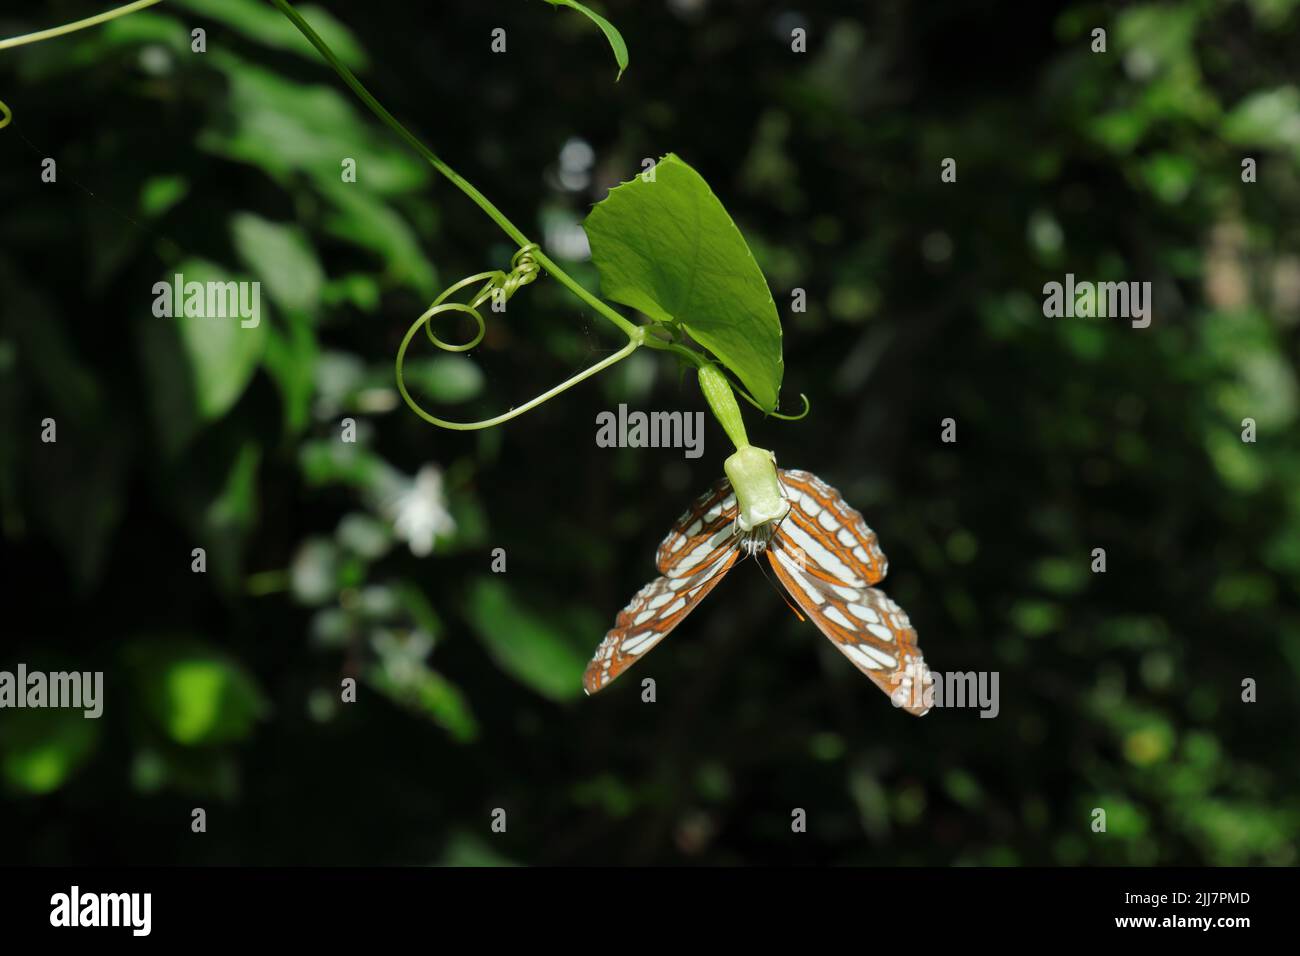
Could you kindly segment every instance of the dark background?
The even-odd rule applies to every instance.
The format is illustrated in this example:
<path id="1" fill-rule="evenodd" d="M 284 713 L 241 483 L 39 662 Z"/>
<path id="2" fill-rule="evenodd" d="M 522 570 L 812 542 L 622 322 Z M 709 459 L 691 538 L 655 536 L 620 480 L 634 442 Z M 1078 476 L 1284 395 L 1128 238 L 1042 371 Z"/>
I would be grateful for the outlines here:
<path id="1" fill-rule="evenodd" d="M 506 266 L 514 249 L 492 223 L 365 111 L 268 3 L 172 0 L 109 25 L 0 54 L 0 92 L 16 120 L 0 133 L 0 517 L 3 562 L 0 666 L 105 671 L 104 718 L 59 711 L 0 712 L 0 861 L 14 863 L 1294 864 L 1300 827 L 1295 688 L 1300 669 L 1300 446 L 1296 434 L 1300 345 L 1300 10 L 1294 0 L 1121 4 L 616 2 L 601 7 L 627 38 L 632 64 L 618 84 L 608 45 L 584 17 L 537 2 L 326 3 L 337 28 L 326 35 L 386 106 L 587 285 L 599 289 L 574 228 L 607 189 L 671 150 L 699 170 L 737 221 L 771 284 L 785 331 L 784 409 L 813 401 L 804 422 L 748 420 L 751 440 L 834 484 L 868 518 L 892 563 L 885 589 L 908 610 L 935 670 L 1000 672 L 1000 715 L 938 709 L 919 721 L 898 711 L 747 565 L 737 569 L 647 661 L 596 699 L 582 697 L 580 671 L 619 608 L 653 573 L 653 548 L 688 502 L 718 477 L 730 445 L 711 416 L 704 454 L 595 447 L 595 415 L 610 408 L 704 409 L 697 387 L 662 354 L 641 354 L 498 430 L 458 434 L 427 426 L 396 400 L 391 366 L 400 337 L 438 291 L 467 274 Z M 425 403 L 457 419 L 483 418 L 527 399 L 621 345 L 617 332 L 548 278 L 521 291 L 466 358 L 415 345 L 413 375 Z M 262 283 L 262 327 L 233 337 L 151 314 L 153 282 L 206 268 Z M 1041 288 L 1066 276 L 1153 283 L 1153 323 L 1043 317 Z M 393 531 L 392 495 L 422 487 L 426 510 L 455 520 L 424 557 Z M 0 15 L 3 37 L 98 13 L 98 3 L 56 2 Z M 338 704 L 341 677 L 361 678 L 358 703 Z M 339 183 L 343 156 L 358 159 L 359 183 Z M 958 159 L 958 183 L 940 183 L 942 158 Z M 355 446 L 338 441 L 344 417 L 359 422 Z M 191 808 L 207 809 L 208 833 L 190 832 Z M 792 28 L 807 29 L 808 53 L 790 52 Z M 207 54 L 189 50 L 194 26 L 207 29 Z M 1258 160 L 1258 183 L 1241 182 L 1242 158 Z M 1108 53 L 1089 51 L 1096 26 L 1108 30 Z M 641 703 L 642 677 L 656 678 L 657 703 Z M 40 182 L 45 156 L 58 159 L 57 183 Z M 493 28 L 507 30 L 507 53 L 489 51 Z M 807 810 L 808 832 L 790 832 L 794 807 Z M 58 443 L 40 442 L 45 417 L 57 420 Z M 191 549 L 202 546 L 208 573 L 191 573 Z M 1258 703 L 1242 703 L 1243 679 L 1258 681 Z M 488 827 L 496 807 L 508 811 L 506 834 Z M 807 312 L 791 312 L 792 289 L 807 290 Z M 489 571 L 496 547 L 507 550 L 506 574 Z M 410 484 L 434 465 L 442 486 Z"/>

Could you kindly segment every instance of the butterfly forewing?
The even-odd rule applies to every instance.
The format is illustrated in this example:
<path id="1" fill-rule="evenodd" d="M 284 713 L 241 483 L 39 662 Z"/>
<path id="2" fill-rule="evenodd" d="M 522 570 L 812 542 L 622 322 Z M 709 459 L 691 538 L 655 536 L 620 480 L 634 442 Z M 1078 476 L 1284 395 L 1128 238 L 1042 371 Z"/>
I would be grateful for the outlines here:
<path id="1" fill-rule="evenodd" d="M 667 636 L 714 587 L 733 566 L 739 555 L 739 541 L 732 528 L 737 506 L 729 482 L 723 479 L 697 500 L 677 522 L 658 548 L 657 563 L 662 575 L 640 590 L 619 614 L 613 627 L 602 640 L 584 674 L 584 687 L 589 695 L 601 690 Z"/>
<path id="2" fill-rule="evenodd" d="M 696 500 L 678 520 L 659 546 L 656 556 L 657 568 L 661 574 L 672 576 L 688 575 L 708 566 L 732 545 L 731 534 L 737 511 L 736 499 L 729 481 L 723 477 Z"/>
<path id="3" fill-rule="evenodd" d="M 897 694 L 903 708 L 918 716 L 927 710 L 912 693 L 913 682 L 927 674 L 915 632 L 905 612 L 883 592 L 869 586 L 882 579 L 888 564 L 859 512 L 847 505 L 837 491 L 807 472 L 782 471 L 781 481 L 792 506 L 789 513 L 777 526 L 766 549 L 770 564 L 793 598 L 819 628 L 851 662 L 891 697 Z"/>
<path id="4" fill-rule="evenodd" d="M 839 492 L 809 472 L 796 470 L 781 470 L 779 476 L 792 510 L 782 526 L 794 543 L 810 555 L 808 572 L 829 584 L 850 583 L 855 586 L 870 586 L 884 579 L 889 564 L 879 546 L 876 534 L 866 524 L 861 513 L 849 506 Z"/>

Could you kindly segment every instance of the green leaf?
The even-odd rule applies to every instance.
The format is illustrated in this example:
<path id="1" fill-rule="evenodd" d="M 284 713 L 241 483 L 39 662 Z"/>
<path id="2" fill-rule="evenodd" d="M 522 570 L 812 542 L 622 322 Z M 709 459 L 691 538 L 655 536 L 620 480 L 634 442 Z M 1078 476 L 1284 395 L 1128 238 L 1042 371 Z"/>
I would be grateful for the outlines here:
<path id="1" fill-rule="evenodd" d="M 320 54 L 285 16 L 262 0 L 179 0 L 180 5 L 208 18 L 219 21 L 233 28 L 246 38 L 272 48 L 294 53 L 320 64 Z M 328 12 L 313 5 L 303 5 L 297 9 L 341 60 L 354 71 L 364 70 L 367 65 L 366 55 L 351 31 Z"/>
<path id="2" fill-rule="evenodd" d="M 371 667 L 367 673 L 367 680 L 382 693 L 404 706 L 411 707 L 425 714 L 450 734 L 459 743 L 473 742 L 479 734 L 479 726 L 463 692 L 439 673 L 421 664 L 413 669 L 405 682 L 399 685 L 379 666 Z"/>
<path id="3" fill-rule="evenodd" d="M 257 326 L 244 327 L 239 317 L 199 317 L 149 318 L 152 323 L 174 323 L 179 332 L 180 346 L 192 372 L 190 385 L 196 410 L 201 421 L 210 421 L 220 418 L 235 404 L 253 376 L 265 346 L 267 328 L 260 313 Z M 184 283 L 229 282 L 232 278 L 218 266 L 202 260 L 186 260 L 174 271 L 184 276 Z M 156 366 L 150 369 L 160 381 L 173 373 L 168 368 Z M 150 352 L 148 361 L 166 366 L 165 354 Z M 172 276 L 166 276 L 163 280 L 172 285 Z M 167 415 L 166 404 L 159 413 Z"/>
<path id="4" fill-rule="evenodd" d="M 467 615 L 477 634 L 502 670 L 545 697 L 558 701 L 574 698 L 582 694 L 582 676 L 588 656 L 577 649 L 551 621 L 519 603 L 503 582 L 489 578 L 479 578 L 472 587 L 467 609 Z"/>
<path id="5" fill-rule="evenodd" d="M 478 736 L 479 728 L 463 692 L 437 672 L 429 670 L 416 685 L 419 703 L 439 725 L 449 732 L 454 739 L 463 743 L 472 742 Z"/>
<path id="6" fill-rule="evenodd" d="M 258 524 L 259 514 L 258 474 L 263 451 L 262 446 L 250 437 L 234 440 L 232 432 L 227 431 L 218 438 L 194 448 L 172 468 L 154 476 L 158 493 L 166 495 L 171 507 L 183 521 L 194 540 L 201 542 L 206 551 L 208 576 L 215 590 L 234 595 L 243 584 L 245 539 Z"/>
<path id="7" fill-rule="evenodd" d="M 449 867 L 511 867 L 521 865 L 498 853 L 496 849 L 487 845 L 483 840 L 462 830 L 457 830 L 451 837 L 438 865 Z"/>
<path id="8" fill-rule="evenodd" d="M 211 535 L 232 534 L 240 536 L 255 527 L 257 516 L 257 471 L 260 463 L 262 450 L 260 445 L 251 440 L 243 443 L 234 457 L 220 493 L 209 503 L 204 512 L 204 529 Z"/>
<path id="9" fill-rule="evenodd" d="M 307 484 L 313 487 L 341 484 L 364 490 L 378 489 L 388 467 L 381 457 L 355 443 L 342 442 L 335 438 L 306 441 L 300 446 L 298 459 L 299 467 Z"/>
<path id="10" fill-rule="evenodd" d="M 36 795 L 49 793 L 61 787 L 72 773 L 94 753 L 99 737 L 99 720 L 85 718 L 81 710 L 41 709 L 37 710 L 16 710 L 8 714 L 0 726 L 0 770 L 6 783 L 19 791 Z"/>
<path id="11" fill-rule="evenodd" d="M 323 190 L 334 204 L 325 217 L 323 227 L 328 235 L 375 253 L 386 277 L 395 283 L 407 286 L 424 296 L 433 296 L 436 284 L 436 275 L 421 248 L 418 236 L 405 219 L 374 195 L 357 190 L 354 184 L 339 183 L 332 183 Z"/>
<path id="12" fill-rule="evenodd" d="M 482 371 L 472 362 L 462 356 L 448 355 L 413 361 L 406 364 L 404 375 L 407 385 L 418 388 L 421 394 L 438 403 L 453 403 L 464 402 L 476 397 L 481 392 L 484 380 Z"/>
<path id="13" fill-rule="evenodd" d="M 234 247 L 246 266 L 260 281 L 275 304 L 286 310 L 299 310 L 312 315 L 318 306 L 322 287 L 325 280 L 324 272 L 313 248 L 299 228 L 270 221 L 252 213 L 243 212 L 232 216 L 230 223 Z"/>
<path id="14" fill-rule="evenodd" d="M 330 280 L 322 287 L 322 300 L 324 304 L 329 305 L 354 307 L 368 313 L 374 313 L 379 308 L 381 292 L 377 279 L 371 275 L 353 272 Z"/>
<path id="15" fill-rule="evenodd" d="M 198 746 L 230 742 L 245 737 L 266 707 L 262 695 L 250 676 L 215 651 L 198 644 L 150 641 L 136 643 L 127 648 L 125 655 L 133 673 L 137 693 L 147 712 L 172 741 L 187 746 Z"/>
<path id="16" fill-rule="evenodd" d="M 775 409 L 783 373 L 781 326 L 770 289 L 740 231 L 702 177 L 674 154 L 668 154 L 651 170 L 614 189 L 593 210 L 584 223 L 604 294 L 661 322 L 678 323 L 737 376 L 767 413 Z"/>
<path id="17" fill-rule="evenodd" d="M 274 325 L 268 328 L 266 348 L 262 361 L 263 366 L 280 389 L 283 407 L 283 423 L 287 432 L 297 436 L 310 421 L 311 403 L 315 391 L 314 370 L 318 354 L 318 344 L 314 333 L 306 318 L 300 318 L 291 313 L 287 318 L 287 330 Z"/>
<path id="18" fill-rule="evenodd" d="M 35 56 L 21 70 L 27 82 L 45 81 L 80 70 L 112 58 L 123 47 L 156 44 L 179 56 L 191 53 L 189 29 L 171 17 L 146 10 L 141 10 L 105 23 L 93 30 L 75 33 L 59 55 L 45 54 Z"/>
<path id="19" fill-rule="evenodd" d="M 179 175 L 162 175 L 151 177 L 144 182 L 140 194 L 140 210 L 146 217 L 159 218 L 185 198 L 189 191 L 189 181 L 187 177 Z"/>
<path id="20" fill-rule="evenodd" d="M 155 793 L 166 790 L 227 800 L 236 799 L 240 788 L 239 766 L 232 754 L 208 749 L 191 749 L 175 746 L 146 746 L 135 752 L 130 769 L 132 786 L 140 793 Z"/>
<path id="21" fill-rule="evenodd" d="M 429 169 L 423 162 L 377 136 L 348 98 L 329 85 L 303 85 L 221 49 L 213 49 L 206 56 L 206 62 L 225 73 L 228 83 L 223 122 L 206 127 L 197 138 L 200 149 L 255 167 L 288 186 L 297 172 L 307 175 L 322 192 L 340 183 L 341 161 L 346 158 L 356 159 L 359 181 L 346 187 L 359 187 L 373 193 L 388 195 L 415 190 L 428 181 Z"/>
<path id="22" fill-rule="evenodd" d="M 1223 137 L 1231 143 L 1242 145 L 1255 145 L 1285 149 L 1300 149 L 1300 89 L 1292 84 L 1271 89 L 1255 91 L 1243 98 L 1223 119 L 1221 128 Z"/>
<path id="23" fill-rule="evenodd" d="M 613 51 L 619 70 L 616 80 L 620 79 L 629 62 L 627 46 L 620 33 L 610 22 L 576 0 L 546 0 L 553 6 L 564 6 L 580 12 L 597 25 L 605 35 Z"/>

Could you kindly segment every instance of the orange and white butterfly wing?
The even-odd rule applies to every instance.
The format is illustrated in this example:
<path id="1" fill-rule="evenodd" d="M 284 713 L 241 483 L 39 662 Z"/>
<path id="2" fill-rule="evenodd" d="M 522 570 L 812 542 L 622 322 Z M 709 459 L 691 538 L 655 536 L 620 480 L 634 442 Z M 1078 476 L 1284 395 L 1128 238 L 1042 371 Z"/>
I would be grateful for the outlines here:
<path id="1" fill-rule="evenodd" d="M 829 585 L 841 584 L 848 579 L 860 582 L 864 588 L 884 579 L 888 569 L 888 561 L 879 546 L 876 534 L 866 524 L 861 513 L 847 504 L 838 491 L 807 471 L 780 469 L 779 478 L 784 492 L 791 504 L 792 526 L 785 529 L 795 544 L 817 560 L 808 564 L 808 572 Z"/>
<path id="2" fill-rule="evenodd" d="M 656 567 L 662 575 L 681 576 L 708 565 L 721 556 L 722 552 L 733 545 L 730 536 L 737 513 L 737 503 L 729 479 L 722 478 L 696 500 L 678 520 L 659 545 L 656 555 Z"/>
<path id="3" fill-rule="evenodd" d="M 582 684 L 589 695 L 601 690 L 666 637 L 715 586 L 734 565 L 740 552 L 733 525 L 737 509 L 730 483 L 723 479 L 697 500 L 675 524 L 658 548 L 657 563 L 662 575 L 641 589 L 616 618 L 615 626 L 603 638 L 585 672 Z"/>
<path id="4" fill-rule="evenodd" d="M 789 514 L 779 522 L 766 549 L 769 562 L 787 590 L 812 621 L 853 664 L 908 712 L 919 716 L 929 709 L 922 703 L 929 675 L 908 615 L 883 592 L 871 586 L 884 578 L 888 563 L 860 513 L 848 505 L 837 491 L 806 471 L 781 471 L 780 479 L 791 506 Z"/>

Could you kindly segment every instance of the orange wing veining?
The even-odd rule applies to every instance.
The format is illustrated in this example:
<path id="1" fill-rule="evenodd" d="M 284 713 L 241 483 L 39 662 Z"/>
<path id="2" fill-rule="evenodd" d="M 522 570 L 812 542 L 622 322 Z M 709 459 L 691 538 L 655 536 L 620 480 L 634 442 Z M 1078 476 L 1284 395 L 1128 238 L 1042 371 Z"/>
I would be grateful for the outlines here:
<path id="1" fill-rule="evenodd" d="M 853 567 L 864 586 L 874 585 L 885 578 L 888 568 L 888 561 L 879 546 L 875 532 L 869 528 L 860 512 L 848 505 L 838 491 L 807 471 L 779 470 L 780 480 L 789 499 L 799 530 L 847 565 Z M 822 574 L 827 583 L 838 583 Z"/>
<path id="2" fill-rule="evenodd" d="M 923 693 L 930 677 L 906 612 L 882 591 L 870 586 L 883 578 L 888 565 L 874 534 L 857 511 L 851 508 L 837 491 L 808 472 L 782 471 L 779 475 L 792 507 L 775 531 L 766 551 L 770 564 L 793 598 L 828 638 L 862 672 L 909 713 L 920 715 L 927 711 Z"/>
<path id="3" fill-rule="evenodd" d="M 680 576 L 706 566 L 719 557 L 728 544 L 726 537 L 719 538 L 719 532 L 729 532 L 737 513 L 737 504 L 729 480 L 724 477 L 696 500 L 686 512 L 682 514 L 657 548 L 656 564 L 660 574 Z"/>
<path id="4" fill-rule="evenodd" d="M 613 627 L 606 635 L 598 647 L 584 674 L 583 686 L 589 696 L 604 688 L 661 641 L 681 622 L 718 583 L 734 564 L 739 554 L 739 549 L 734 547 L 715 562 L 693 575 L 680 577 L 661 576 L 642 588 L 619 614 Z"/>
<path id="5" fill-rule="evenodd" d="M 662 575 L 641 589 L 616 618 L 615 626 L 603 638 L 586 670 L 583 680 L 585 691 L 590 695 L 604 688 L 667 636 L 731 569 L 740 553 L 732 524 L 737 510 L 730 483 L 723 478 L 701 497 L 680 517 L 658 548 L 657 565 Z"/>

